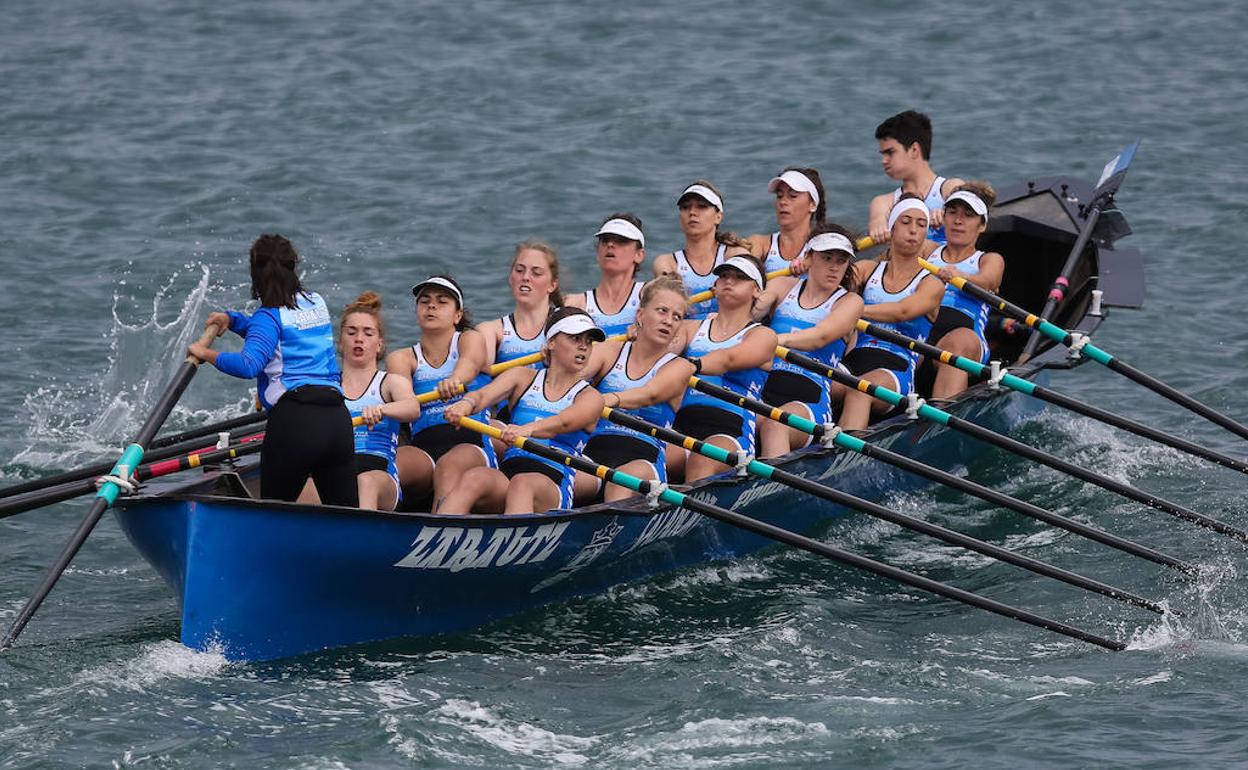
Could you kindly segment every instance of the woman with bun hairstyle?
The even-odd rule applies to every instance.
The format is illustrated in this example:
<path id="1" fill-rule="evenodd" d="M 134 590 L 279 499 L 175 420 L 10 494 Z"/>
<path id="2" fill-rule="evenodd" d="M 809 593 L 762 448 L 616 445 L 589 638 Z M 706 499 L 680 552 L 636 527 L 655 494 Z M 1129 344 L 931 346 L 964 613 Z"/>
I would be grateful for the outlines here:
<path id="1" fill-rule="evenodd" d="M 422 337 L 417 343 L 392 353 L 387 358 L 387 368 L 393 375 L 408 379 L 415 394 L 437 390 L 440 398 L 425 405 L 420 414 L 412 423 L 410 445 L 398 448 L 397 463 L 403 487 L 415 495 L 433 494 L 435 513 L 440 501 L 448 494 L 452 484 L 472 467 L 496 467 L 496 455 L 488 438 L 471 432 L 456 430 L 442 419 L 446 409 L 462 400 L 464 390 L 477 387 L 489 379 L 480 373 L 488 354 L 482 335 L 473 328 L 459 284 L 449 275 L 433 275 L 411 287 Z M 473 411 L 477 419 L 488 420 L 488 413 Z"/>
<path id="2" fill-rule="evenodd" d="M 251 297 L 260 301 L 260 308 L 250 316 L 236 311 L 211 313 L 206 326 L 216 326 L 219 334 L 226 328 L 245 337 L 243 348 L 238 353 L 220 352 L 196 343 L 188 347 L 188 353 L 232 376 L 256 380 L 260 404 L 268 413 L 265 438 L 261 453 L 261 494 L 262 498 L 295 502 L 309 477 L 313 479 L 325 504 L 356 507 L 358 500 L 351 418 L 344 401 L 329 309 L 320 295 L 303 288 L 296 270 L 300 258 L 289 240 L 277 234 L 264 234 L 253 243 L 249 253 Z"/>
<path id="3" fill-rule="evenodd" d="M 790 267 L 795 275 L 805 272 L 805 265 L 801 258 L 806 256 L 805 246 L 814 227 L 824 222 L 826 215 L 826 193 L 819 173 L 815 168 L 790 166 L 769 181 L 767 190 L 775 194 L 775 214 L 778 230 L 770 234 L 757 234 L 749 237 L 750 250 L 753 255 L 763 260 L 765 274 Z"/>
<path id="4" fill-rule="evenodd" d="M 653 268 L 655 276 L 672 275 L 680 278 L 688 295 L 694 295 L 711 289 L 716 277 L 712 270 L 731 256 L 749 251 L 749 243 L 732 233 L 719 231 L 724 215 L 724 201 L 721 193 L 710 181 L 699 179 L 688 185 L 677 199 L 680 226 L 685 238 L 684 248 L 656 257 Z M 701 320 L 718 308 L 712 297 L 689 307 L 685 317 L 690 320 Z"/>
<path id="5" fill-rule="evenodd" d="M 506 513 L 542 512 L 555 508 L 571 508 L 573 501 L 575 470 L 510 445 L 516 438 L 527 437 L 546 440 L 554 447 L 568 453 L 579 453 L 587 440 L 587 432 L 600 417 L 604 404 L 602 396 L 581 376 L 589 361 L 593 344 L 604 339 L 603 333 L 583 309 L 565 307 L 553 312 L 545 330 L 546 340 L 543 349 L 545 368 L 538 370 L 526 367 L 511 368 L 445 410 L 444 419 L 456 428 L 460 419 L 486 409 L 506 398 L 513 406 L 511 423 L 502 428 L 502 440 L 509 445 L 498 468 L 474 467 L 457 480 L 435 512 L 465 514 L 473 512 Z"/>

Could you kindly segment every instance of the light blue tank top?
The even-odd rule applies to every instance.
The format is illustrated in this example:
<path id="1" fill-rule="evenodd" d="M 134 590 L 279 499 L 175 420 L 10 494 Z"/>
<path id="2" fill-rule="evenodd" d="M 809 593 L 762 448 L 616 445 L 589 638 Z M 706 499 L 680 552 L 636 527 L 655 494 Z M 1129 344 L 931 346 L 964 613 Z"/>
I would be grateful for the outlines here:
<path id="1" fill-rule="evenodd" d="M 987 304 L 959 290 L 952 284 L 947 284 L 941 306 L 952 308 L 970 317 L 978 334 L 983 335 L 990 309 Z M 942 245 L 933 252 L 928 261 L 939 267 L 951 267 L 966 275 L 977 275 L 980 271 L 980 262 L 984 252 L 977 250 L 964 260 L 957 262 L 946 262 L 943 257 L 946 246 Z"/>
<path id="2" fill-rule="evenodd" d="M 635 379 L 628 376 L 627 369 L 632 343 L 627 341 L 622 347 L 612 367 L 596 386 L 601 394 L 620 392 L 643 386 L 651 380 L 665 364 L 677 357 L 675 353 L 665 353 L 655 363 L 652 368 Z M 670 403 L 665 401 L 636 409 L 618 410 L 663 427 L 670 427 L 674 419 L 675 412 Z M 616 424 L 603 418 L 595 427 L 594 434 L 623 434 L 660 445 L 661 441 Z"/>
<path id="3" fill-rule="evenodd" d="M 280 330 L 278 343 L 273 355 L 258 378 L 258 394 L 264 407 L 268 410 L 287 392 L 305 385 L 329 386 L 340 390 L 340 373 L 335 346 L 332 320 L 326 304 L 319 294 L 304 291 L 296 296 L 296 309 L 263 307 L 256 312 L 275 314 Z"/>
<path id="4" fill-rule="evenodd" d="M 942 192 L 942 187 L 947 180 L 943 177 L 937 176 L 923 201 L 930 212 L 939 209 L 943 209 L 945 202 Z M 927 239 L 943 245 L 946 241 L 946 234 L 943 225 L 934 227 L 929 226 Z M 902 188 L 898 188 L 894 191 L 893 198 L 894 205 L 902 195 Z"/>
<path id="5" fill-rule="evenodd" d="M 843 288 L 838 287 L 825 301 L 810 308 L 803 307 L 800 301 L 801 294 L 808 282 L 804 277 L 794 285 L 776 308 L 769 325 L 778 334 L 808 329 L 814 327 L 831 313 L 835 304 L 849 293 Z M 815 358 L 830 367 L 836 367 L 845 351 L 846 345 L 845 339 L 837 339 L 815 350 L 803 351 L 805 355 Z M 790 371 L 805 376 L 823 388 L 826 384 L 826 379 L 780 358 L 773 363 L 773 371 Z"/>
<path id="6" fill-rule="evenodd" d="M 785 259 L 781 254 L 779 243 L 779 237 L 780 233 L 777 231 L 771 235 L 771 240 L 764 264 L 764 273 L 769 273 L 781 270 L 789 267 L 790 261 Z M 807 246 L 804 244 L 796 258 L 804 257 L 808 251 Z"/>
<path id="7" fill-rule="evenodd" d="M 717 277 L 713 272 L 714 268 L 725 261 L 726 245 L 722 243 L 718 245 L 711 270 L 705 274 L 699 273 L 691 266 L 683 249 L 675 251 L 673 255 L 676 266 L 677 274 L 684 284 L 687 294 L 691 296 L 711 289 Z M 711 313 L 718 310 L 717 301 L 713 298 L 690 306 L 685 315 L 686 320 L 701 320 Z"/>
<path id="8" fill-rule="evenodd" d="M 400 425 L 399 421 L 387 416 L 374 426 L 360 425 L 354 427 L 355 453 L 376 455 L 384 458 L 389 462 L 394 460 L 398 444 Z M 361 416 L 365 407 L 386 403 L 381 391 L 386 375 L 385 371 L 378 371 L 374 376 L 361 396 L 355 399 L 348 399 L 344 402 L 353 418 Z"/>
<path id="9" fill-rule="evenodd" d="M 417 395 L 437 389 L 437 383 L 451 376 L 459 360 L 459 342 L 461 333 L 457 331 L 452 336 L 446 360 L 439 366 L 433 366 L 425 356 L 420 343 L 414 344 L 411 349 L 417 362 L 412 375 L 413 390 Z M 421 414 L 411 425 L 411 431 L 413 435 L 423 430 L 436 425 L 446 424 L 443 414 L 448 406 L 462 399 L 462 394 L 447 400 L 435 400 L 422 405 Z M 476 390 L 488 382 L 489 378 L 479 373 L 466 387 L 468 391 Z M 488 412 L 483 411 L 473 415 L 474 420 L 489 420 Z"/>
<path id="10" fill-rule="evenodd" d="M 548 398 L 545 391 L 545 381 L 548 370 L 542 370 L 537 373 L 529 387 L 513 406 L 511 424 L 523 425 L 558 414 L 571 406 L 580 392 L 591 385 L 586 381 L 579 381 L 560 397 L 555 399 Z M 588 440 L 588 432 L 584 430 L 577 430 L 541 440 L 556 448 L 569 453 L 579 454 Z M 561 469 L 562 465 L 511 446 L 504 455 L 504 460 L 516 456 L 529 456 Z"/>
<path id="11" fill-rule="evenodd" d="M 697 375 L 704 381 L 733 390 L 738 393 L 758 399 L 768 372 L 760 368 L 751 368 L 718 375 Z M 717 350 L 731 347 L 742 342 L 749 331 L 761 324 L 749 323 L 741 330 L 722 341 L 713 341 L 709 334 L 714 317 L 702 321 L 686 349 L 685 353 L 688 358 L 698 358 Z M 683 398 L 682 407 L 697 405 L 709 406 L 738 414 L 748 422 L 754 414 L 741 407 L 729 404 L 717 398 L 689 388 Z"/>
<path id="12" fill-rule="evenodd" d="M 539 352 L 545 341 L 545 330 L 541 330 L 535 337 L 528 339 L 522 337 L 516 329 L 513 314 L 509 314 L 501 319 L 502 334 L 497 346 L 495 358 L 497 364 Z M 535 366 L 541 366 L 540 362 Z"/>
<path id="13" fill-rule="evenodd" d="M 883 285 L 883 274 L 888 263 L 882 260 L 874 270 L 864 286 L 862 294 L 865 305 L 880 304 L 888 302 L 900 302 L 915 292 L 922 281 L 929 273 L 921 268 L 903 289 L 895 293 L 888 292 Z M 893 330 L 908 337 L 924 341 L 933 324 L 925 313 L 916 318 L 900 322 L 872 321 L 875 325 Z M 865 348 L 880 348 L 896 354 L 903 358 L 917 361 L 919 355 L 901 346 L 865 334 L 858 337 L 858 346 Z"/>
<path id="14" fill-rule="evenodd" d="M 634 323 L 637 311 L 641 305 L 640 296 L 644 282 L 635 282 L 628 298 L 621 309 L 614 313 L 608 313 L 598 306 L 593 288 L 585 292 L 585 309 L 597 326 L 603 330 L 607 337 L 625 333 L 629 325 Z"/>

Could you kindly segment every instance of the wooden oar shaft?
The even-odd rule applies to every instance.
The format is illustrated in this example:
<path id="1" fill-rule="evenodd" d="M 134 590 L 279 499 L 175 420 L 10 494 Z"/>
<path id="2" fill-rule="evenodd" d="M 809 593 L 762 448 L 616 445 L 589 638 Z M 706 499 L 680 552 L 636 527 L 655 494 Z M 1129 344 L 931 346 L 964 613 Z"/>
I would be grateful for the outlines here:
<path id="1" fill-rule="evenodd" d="M 0 650 L 6 649 L 13 644 L 79 551 L 105 511 L 115 502 L 120 490 L 116 483 L 109 481 L 103 484 L 86 516 L 78 527 L 34 594 L 20 610 L 10 628 L 0 643 Z M 189 354 L 178 369 L 132 443 L 128 446 L 114 467 L 111 475 L 124 479 L 129 477 L 133 469 L 140 464 L 146 447 L 153 439 L 196 373 L 199 361 Z M 208 327 L 198 341 L 200 345 L 210 346 L 217 337 L 216 327 Z"/>
<path id="2" fill-rule="evenodd" d="M 812 539 L 739 513 L 692 498 L 665 486 L 658 489 L 656 484 L 555 449 L 531 439 L 521 438 L 514 442 L 515 446 L 545 458 L 594 475 L 604 480 L 644 494 L 658 491 L 658 499 L 754 533 L 874 574 L 1000 615 L 1115 651 L 1126 649 L 1122 642 L 1101 637 L 1057 621 L 912 573 Z M 489 425 L 467 418 L 460 418 L 460 426 L 500 439 L 501 431 Z"/>
<path id="3" fill-rule="evenodd" d="M 1198 574 L 1198 568 L 1157 550 L 1061 515 L 961 477 L 839 431 L 832 440 L 835 446 L 855 452 L 966 493 L 1020 514 L 1057 527 L 1120 551 L 1190 575 Z M 822 438 L 826 435 L 825 426 L 814 423 L 804 418 L 699 379 L 690 384 L 700 391 L 738 405 L 764 417 L 775 420 L 791 428 Z"/>
<path id="4" fill-rule="evenodd" d="M 1007 372 L 999 379 L 1002 386 L 1088 417 L 1248 475 L 1248 462 L 1238 459 L 1101 408 L 1036 384 Z M 972 376 L 983 379 L 991 375 L 991 368 L 977 361 L 963 357 L 925 342 L 907 337 L 893 330 L 860 320 L 857 325 L 859 330 L 876 337 L 902 346 L 945 364 L 957 367 Z"/>
<path id="5" fill-rule="evenodd" d="M 1164 614 L 1164 608 L 1157 603 L 1135 594 L 929 522 L 909 516 L 872 502 L 813 481 L 752 458 L 744 467 L 752 475 L 777 482 L 836 504 L 857 510 L 870 516 L 1013 565 L 1032 572 L 1160 614 Z M 608 407 L 603 410 L 604 417 L 618 424 L 697 453 L 729 466 L 738 466 L 742 460 L 740 454 L 707 443 Z"/>
<path id="6" fill-rule="evenodd" d="M 984 442 L 1083 480 L 1132 500 L 1244 543 L 1248 543 L 1248 533 L 1218 520 L 1191 510 L 1181 505 L 1096 473 L 1085 468 L 926 404 L 921 403 L 916 411 L 918 417 L 974 437 Z M 894 406 L 905 406 L 907 400 L 896 392 L 839 370 L 820 366 L 829 378 Z M 800 365 L 804 357 L 786 359 Z"/>
<path id="7" fill-rule="evenodd" d="M 1078 352 L 1082 355 L 1118 373 L 1243 438 L 1248 438 L 1248 427 L 1202 403 L 1156 378 L 1124 363 L 1086 340 Z M 1070 332 L 1039 316 L 1030 313 L 961 277 L 954 277 L 950 282 L 959 290 L 1020 321 L 1060 344 L 1068 346 L 1074 345 L 1076 340 Z M 920 258 L 920 264 L 935 275 L 940 269 L 926 260 Z"/>

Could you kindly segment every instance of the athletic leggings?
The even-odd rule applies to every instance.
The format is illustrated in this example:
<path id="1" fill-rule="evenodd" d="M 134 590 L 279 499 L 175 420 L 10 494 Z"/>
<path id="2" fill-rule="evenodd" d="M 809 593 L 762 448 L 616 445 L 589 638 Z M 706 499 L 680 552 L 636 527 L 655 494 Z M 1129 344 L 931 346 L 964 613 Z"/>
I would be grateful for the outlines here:
<path id="1" fill-rule="evenodd" d="M 261 455 L 261 498 L 295 502 L 310 475 L 314 481 L 322 501 L 326 505 L 359 507 L 354 452 L 354 440 L 350 414 L 337 390 L 322 386 L 305 386 L 284 394 L 269 413 Z"/>

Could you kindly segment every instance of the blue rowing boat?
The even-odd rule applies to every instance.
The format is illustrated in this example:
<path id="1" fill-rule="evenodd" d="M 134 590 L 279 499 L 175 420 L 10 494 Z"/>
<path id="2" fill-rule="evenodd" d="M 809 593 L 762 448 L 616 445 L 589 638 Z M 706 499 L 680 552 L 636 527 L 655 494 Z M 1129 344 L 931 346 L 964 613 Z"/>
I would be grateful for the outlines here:
<path id="1" fill-rule="evenodd" d="M 170 586 L 181 608 L 181 642 L 194 649 L 219 649 L 230 660 L 265 660 L 383 639 L 459 632 L 526 610 L 698 563 L 732 559 L 771 546 L 774 541 L 682 508 L 638 498 L 622 503 L 527 515 L 438 516 L 280 503 L 254 499 L 255 462 L 209 468 L 193 480 L 156 481 L 114 508 L 125 534 Z M 1094 186 L 1072 177 L 1036 179 L 1004 190 L 980 246 L 1001 252 L 1008 262 L 1002 296 L 1023 307 L 1040 307 L 1060 275 L 1063 292 L 1052 320 L 1067 328 L 1091 335 L 1103 320 L 1101 306 L 1138 307 L 1143 297 L 1142 258 L 1137 250 L 1115 248 L 1115 240 L 1131 232 L 1119 213 L 1102 211 L 1092 238 L 1079 238 Z M 772 481 L 727 473 L 688 487 L 688 495 L 799 533 L 816 534 L 848 511 Z M 817 445 L 790 454 L 775 464 L 789 472 L 868 499 L 923 486 L 923 481 L 864 456 Z M 865 441 L 944 469 L 967 466 L 985 447 L 943 427 L 913 420 L 901 413 L 863 433 Z M 981 382 L 947 406 L 950 413 L 1003 433 L 1040 411 L 1041 402 Z M 1017 376 L 1044 384 L 1052 373 L 1081 363 L 1051 344 L 1010 370 Z M 995 358 L 1014 361 L 1028 340 L 1024 330 L 997 322 L 991 333 Z M 1079 239 L 1086 241 L 1078 260 L 1066 267 L 1065 259 Z"/>

